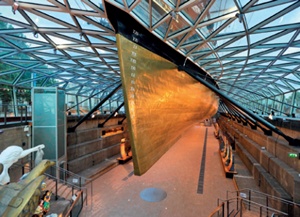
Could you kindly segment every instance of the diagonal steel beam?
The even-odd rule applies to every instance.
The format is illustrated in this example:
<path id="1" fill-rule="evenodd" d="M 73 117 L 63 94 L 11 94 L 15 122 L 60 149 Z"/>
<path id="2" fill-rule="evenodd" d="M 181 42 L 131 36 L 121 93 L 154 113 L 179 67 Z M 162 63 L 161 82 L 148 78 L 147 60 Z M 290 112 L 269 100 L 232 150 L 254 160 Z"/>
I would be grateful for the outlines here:
<path id="1" fill-rule="evenodd" d="M 82 118 L 79 121 L 75 126 L 68 128 L 68 132 L 75 132 L 76 128 L 87 119 L 92 115 L 94 111 L 95 111 L 104 103 L 115 93 L 119 90 L 122 84 L 120 83 L 117 87 L 102 100 L 91 110 Z"/>
<path id="2" fill-rule="evenodd" d="M 227 101 L 235 106 L 244 112 L 249 116 L 266 127 L 287 140 L 291 146 L 300 146 L 300 141 L 299 139 L 288 136 L 281 131 L 273 125 L 266 121 L 266 120 L 255 114 L 251 111 L 234 100 L 230 98 L 214 86 L 209 83 L 204 79 L 201 76 L 198 72 L 192 69 L 188 68 L 184 66 L 178 66 L 178 70 L 180 71 L 184 71 L 192 77 L 213 91 L 222 98 L 226 99 Z"/>

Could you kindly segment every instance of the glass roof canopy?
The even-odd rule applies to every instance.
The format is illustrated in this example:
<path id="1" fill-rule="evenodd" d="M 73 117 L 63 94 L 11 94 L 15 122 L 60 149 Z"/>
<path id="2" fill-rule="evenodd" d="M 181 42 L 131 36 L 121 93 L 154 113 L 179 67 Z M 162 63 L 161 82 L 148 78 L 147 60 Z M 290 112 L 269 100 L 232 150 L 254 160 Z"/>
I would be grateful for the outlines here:
<path id="1" fill-rule="evenodd" d="M 278 96 L 290 92 L 294 93 L 294 103 L 297 91 L 299 96 L 300 80 L 300 2 L 296 0 L 191 0 L 187 1 L 167 0 L 107 0 L 112 4 L 127 12 L 160 39 L 197 64 L 213 77 L 218 84 L 220 89 L 230 97 L 248 106 L 258 107 L 253 102 L 269 99 L 280 100 Z M 33 86 L 57 86 L 64 89 L 66 93 L 89 97 L 97 93 L 110 92 L 120 81 L 120 71 L 114 30 L 108 20 L 103 1 L 95 0 L 31 0 L 25 1 L 1 0 L 0 9 L 0 85 L 7 85 L 19 88 L 29 88 Z M 123 100 L 121 92 L 117 99 Z"/>

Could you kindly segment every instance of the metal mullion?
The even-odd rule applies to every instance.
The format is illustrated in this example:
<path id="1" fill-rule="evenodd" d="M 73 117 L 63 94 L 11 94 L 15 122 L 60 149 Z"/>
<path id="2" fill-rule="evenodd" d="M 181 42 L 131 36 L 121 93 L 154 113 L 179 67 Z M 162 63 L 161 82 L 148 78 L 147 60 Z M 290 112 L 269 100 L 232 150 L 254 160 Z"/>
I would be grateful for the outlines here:
<path id="1" fill-rule="evenodd" d="M 48 76 L 40 76 L 38 77 L 33 79 L 29 79 L 18 83 L 18 85 L 20 85 L 33 82 L 33 81 L 37 81 L 45 78 Z"/>
<path id="2" fill-rule="evenodd" d="M 43 46 L 41 47 L 27 48 L 23 49 L 22 52 L 23 53 L 32 52 L 30 51 L 35 51 L 44 50 L 53 49 L 53 47 L 47 46 Z M 48 46 L 50 44 L 49 42 Z"/>
<path id="3" fill-rule="evenodd" d="M 4 72 L 1 71 L 0 73 L 0 77 L 6 75 L 13 74 L 14 73 L 18 73 L 22 70 L 19 68 L 15 70 L 11 70 Z M 2 61 L 0 61 L 0 62 L 4 62 Z M 4 63 L 6 63 L 5 61 Z"/>
<path id="4" fill-rule="evenodd" d="M 295 0 L 278 0 L 274 1 L 268 2 L 262 4 L 258 4 L 250 7 L 248 11 L 250 12 L 266 9 L 280 5 L 287 4 L 285 3 L 291 2 L 295 2 Z"/>
<path id="5" fill-rule="evenodd" d="M 11 19 L 10 19 L 6 17 L 0 16 L 0 20 L 4 21 L 3 22 L 12 24 L 18 26 L 28 29 L 32 29 L 32 26 L 31 26 L 27 24 L 25 24 L 21 22 Z M 14 16 L 13 14 L 12 16 Z"/>
<path id="6" fill-rule="evenodd" d="M 91 8 L 95 10 L 97 14 L 99 13 L 103 16 L 105 16 L 105 12 L 104 12 L 101 10 L 99 10 L 100 6 L 99 8 L 89 0 L 80 0 L 83 2 Z"/>
<path id="7" fill-rule="evenodd" d="M 295 31 L 293 30 L 289 29 L 291 30 L 286 30 L 271 36 L 264 39 L 256 42 L 252 44 L 251 43 L 251 47 L 256 47 L 258 45 L 271 41 L 278 38 L 282 36 L 284 36 L 289 33 Z M 275 42 L 274 44 L 276 44 Z"/>
<path id="8" fill-rule="evenodd" d="M 0 60 L 3 59 L 7 58 L 10 59 L 7 57 L 11 57 L 10 56 L 20 53 L 17 51 L 12 51 L 14 52 L 10 52 L 4 55 L 2 55 L 0 56 Z"/>
<path id="9" fill-rule="evenodd" d="M 231 18 L 227 20 L 224 24 L 214 31 L 214 32 L 208 39 L 216 35 L 229 25 L 231 23 L 236 19 L 233 18 Z M 198 46 L 197 46 L 191 50 L 188 54 L 194 52 L 192 51 L 199 48 L 199 46 Z M 224 46 L 226 46 L 229 44 L 233 43 L 235 41 L 241 39 L 239 38 L 234 40 L 233 40 L 229 43 L 227 44 L 226 42 L 227 45 Z M 219 47 L 215 50 L 214 51 L 214 52 L 219 50 L 220 49 Z M 209 53 L 209 55 L 213 53 L 213 51 Z"/>
<path id="10" fill-rule="evenodd" d="M 134 8 L 142 1 L 140 0 L 134 0 L 133 4 L 130 6 L 129 10 L 130 14 Z M 110 2 L 112 5 L 114 1 L 111 1 L 113 2 Z"/>
<path id="11" fill-rule="evenodd" d="M 253 27 L 250 30 L 249 28 L 249 33 L 251 33 L 258 29 L 259 29 L 264 26 L 270 23 L 286 14 L 291 11 L 299 7 L 300 7 L 300 2 L 296 2 L 296 3 L 282 10 L 271 17 L 267 19 L 266 19 Z"/>
<path id="12" fill-rule="evenodd" d="M 105 26 L 100 24 L 92 19 L 89 18 L 83 15 L 79 15 L 75 17 L 78 17 L 87 22 L 93 25 L 98 27 L 100 29 L 104 30 L 113 34 L 114 32 L 113 30 Z"/>
<path id="13" fill-rule="evenodd" d="M 61 10 L 59 8 L 47 5 L 32 3 L 18 2 L 19 6 L 19 9 L 25 10 L 28 9 L 34 9 L 39 10 L 54 11 L 61 12 Z M 51 2 L 50 0 L 48 1 Z"/>
<path id="14" fill-rule="evenodd" d="M 298 23 L 295 23 L 291 24 L 279 25 L 277 26 L 265 27 L 255 30 L 255 33 L 259 33 L 257 34 L 263 33 L 274 32 L 287 30 L 294 29 L 294 30 L 299 28 L 299 24 Z"/>
<path id="15" fill-rule="evenodd" d="M 24 75 L 25 71 L 26 70 L 22 70 L 19 74 L 14 80 L 12 83 L 14 85 L 16 85 L 22 76 Z"/>
<path id="16" fill-rule="evenodd" d="M 23 50 L 17 46 L 13 43 L 7 40 L 2 37 L 0 37 L 1 42 L 2 41 L 13 48 L 19 52 Z"/>
<path id="17" fill-rule="evenodd" d="M 192 27 L 187 27 L 184 29 L 182 29 L 173 34 L 169 35 L 167 38 L 167 40 L 173 40 L 171 39 L 181 36 L 179 35 L 187 34 L 192 31 L 191 28 Z"/>
<path id="18" fill-rule="evenodd" d="M 200 15 L 194 23 L 191 23 L 190 20 L 186 19 L 186 16 L 182 15 L 184 16 L 179 15 L 188 23 L 193 24 L 190 26 L 191 27 L 186 29 L 189 31 L 182 39 L 176 47 L 178 50 L 181 45 L 192 32 L 198 28 L 198 24 L 202 21 L 207 14 L 212 5 L 214 4 L 215 0 L 211 0 L 208 5 L 206 5 L 205 9 L 202 11 Z M 202 37 L 203 36 L 197 33 L 199 32 L 195 31 L 204 42 L 206 39 Z M 177 5 L 178 6 L 180 2 L 178 0 Z M 181 14 L 181 11 L 178 12 Z M 187 30 L 183 31 L 186 32 L 186 31 Z M 188 54 L 187 56 L 189 56 Z"/>
<path id="19" fill-rule="evenodd" d="M 0 32 L 0 36 L 3 35 L 5 35 L 5 37 L 8 35 L 13 34 L 26 33 L 30 33 L 33 31 L 26 29 L 1 29 Z"/>

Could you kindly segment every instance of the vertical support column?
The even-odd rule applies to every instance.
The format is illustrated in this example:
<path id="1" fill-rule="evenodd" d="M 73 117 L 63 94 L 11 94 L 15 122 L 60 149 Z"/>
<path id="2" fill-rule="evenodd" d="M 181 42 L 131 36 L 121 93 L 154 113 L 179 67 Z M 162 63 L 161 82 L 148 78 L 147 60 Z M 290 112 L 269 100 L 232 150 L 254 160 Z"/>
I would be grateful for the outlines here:
<path id="1" fill-rule="evenodd" d="M 81 115 L 80 114 L 79 104 L 77 103 L 79 103 L 78 96 L 77 94 L 76 96 L 76 107 L 77 115 Z"/>
<path id="2" fill-rule="evenodd" d="M 17 104 L 16 89 L 14 85 L 12 89 L 12 94 L 13 104 L 14 116 L 17 117 L 18 115 L 18 106 L 17 108 L 18 104 Z"/>

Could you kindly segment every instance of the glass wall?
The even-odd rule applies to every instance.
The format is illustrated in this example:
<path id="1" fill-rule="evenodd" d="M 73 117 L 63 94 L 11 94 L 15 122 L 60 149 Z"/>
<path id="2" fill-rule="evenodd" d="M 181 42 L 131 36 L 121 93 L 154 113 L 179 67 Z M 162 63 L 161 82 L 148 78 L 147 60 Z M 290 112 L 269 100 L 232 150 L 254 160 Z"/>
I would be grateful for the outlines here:
<path id="1" fill-rule="evenodd" d="M 268 99 L 261 99 L 257 101 L 248 102 L 247 107 L 251 110 L 256 112 L 260 115 L 268 115 L 272 113 L 272 111 L 275 116 L 284 116 L 296 118 L 300 118 L 300 90 L 296 90 L 298 91 L 287 92 L 289 93 L 281 94 L 277 95 Z"/>
<path id="2" fill-rule="evenodd" d="M 293 112 L 294 116 L 298 118 L 300 118 L 300 90 L 298 90 L 295 95 L 294 105 Z"/>
<path id="3" fill-rule="evenodd" d="M 292 107 L 294 99 L 294 92 L 289 92 L 291 93 L 287 93 L 282 96 L 284 96 L 283 98 L 282 115 L 284 115 L 290 117 L 292 114 Z"/>

